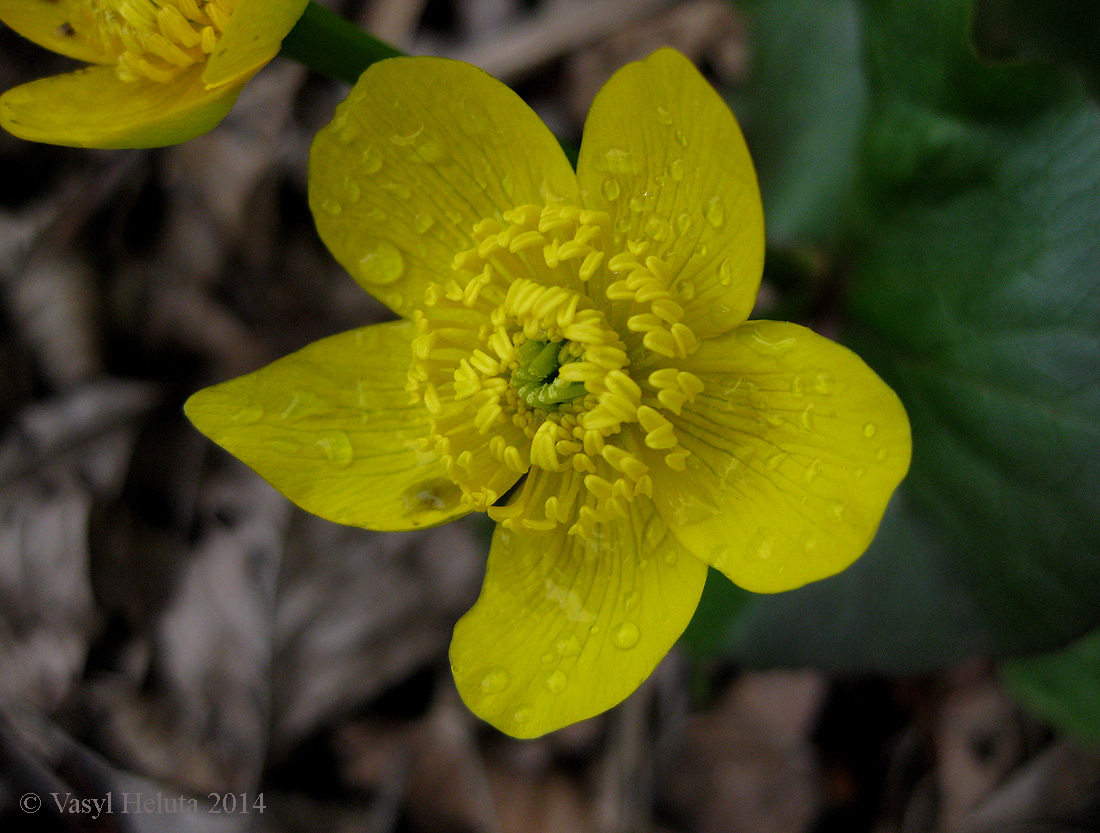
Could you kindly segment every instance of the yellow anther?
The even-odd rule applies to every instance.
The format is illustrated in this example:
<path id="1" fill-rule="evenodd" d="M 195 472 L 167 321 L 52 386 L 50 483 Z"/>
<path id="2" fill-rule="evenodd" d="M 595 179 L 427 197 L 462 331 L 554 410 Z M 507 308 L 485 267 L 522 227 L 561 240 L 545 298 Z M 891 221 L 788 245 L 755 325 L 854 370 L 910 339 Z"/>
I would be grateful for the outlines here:
<path id="1" fill-rule="evenodd" d="M 517 447 L 510 445 L 505 448 L 503 462 L 513 471 L 521 474 L 527 471 L 528 467 Z"/>
<path id="2" fill-rule="evenodd" d="M 683 307 L 667 296 L 654 300 L 650 307 L 653 313 L 658 317 L 668 323 L 673 324 L 680 321 L 685 313 Z"/>
<path id="3" fill-rule="evenodd" d="M 656 256 L 649 256 L 645 258 L 645 265 L 648 270 L 663 283 L 667 286 L 671 281 L 673 277 L 672 271 L 668 264 L 662 259 Z"/>
<path id="4" fill-rule="evenodd" d="M 532 230 L 516 235 L 508 244 L 508 248 L 510 252 L 515 253 L 537 246 L 541 246 L 545 244 L 545 237 L 538 231 Z"/>
<path id="5" fill-rule="evenodd" d="M 627 320 L 627 328 L 633 332 L 645 333 L 655 329 L 663 329 L 665 323 L 657 316 L 651 313 L 642 313 L 631 316 Z"/>
<path id="6" fill-rule="evenodd" d="M 688 397 L 682 391 L 670 389 L 663 389 L 658 392 L 657 398 L 661 404 L 673 413 L 679 415 L 681 412 L 683 404 L 687 401 Z"/>
<path id="7" fill-rule="evenodd" d="M 429 382 L 425 387 L 424 392 L 424 404 L 429 413 L 434 416 L 440 416 L 443 412 L 443 406 L 435 386 Z"/>
<path id="8" fill-rule="evenodd" d="M 612 496 L 612 483 L 605 479 L 595 474 L 590 474 L 584 477 L 584 486 L 599 500 L 606 500 Z"/>
<path id="9" fill-rule="evenodd" d="M 687 326 L 681 323 L 674 323 L 671 328 L 671 335 L 675 342 L 677 350 L 677 356 L 683 358 L 690 354 L 695 348 L 698 342 L 692 330 Z"/>
<path id="10" fill-rule="evenodd" d="M 665 330 L 653 330 L 646 333 L 642 340 L 645 347 L 654 352 L 667 357 L 675 357 L 677 354 L 677 342 L 669 332 Z"/>
<path id="11" fill-rule="evenodd" d="M 676 471 L 684 471 L 686 467 L 686 459 L 691 455 L 688 450 L 680 448 L 665 455 L 665 462 L 671 468 Z"/>
<path id="12" fill-rule="evenodd" d="M 597 270 L 604 257 L 605 252 L 597 250 L 592 250 L 586 255 L 579 268 L 578 273 L 579 278 L 583 281 L 588 281 Z"/>

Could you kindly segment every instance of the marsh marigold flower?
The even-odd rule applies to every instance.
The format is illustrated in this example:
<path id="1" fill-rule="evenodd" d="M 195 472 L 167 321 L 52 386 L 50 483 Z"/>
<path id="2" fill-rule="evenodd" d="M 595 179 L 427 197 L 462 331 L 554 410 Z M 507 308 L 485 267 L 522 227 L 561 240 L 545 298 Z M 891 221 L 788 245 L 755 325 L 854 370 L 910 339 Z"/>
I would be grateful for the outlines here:
<path id="1" fill-rule="evenodd" d="M 245 83 L 278 53 L 281 43 L 303 12 L 309 0 L 0 0 L 0 20 L 27 38 L 50 50 L 94 65 L 76 71 L 31 82 L 0 95 L 0 125 L 23 139 L 53 144 L 102 148 L 151 147 L 179 143 L 208 131 L 227 114 Z"/>
<path id="2" fill-rule="evenodd" d="M 910 458 L 907 416 L 893 392 L 853 353 L 795 324 L 748 320 L 763 269 L 763 222 L 753 167 L 738 127 L 727 106 L 683 56 L 666 49 L 618 71 L 598 95 L 587 121 L 576 174 L 550 132 L 517 96 L 474 66 L 433 58 L 393 59 L 370 67 L 312 146 L 309 196 L 321 235 L 342 265 L 402 319 L 327 338 L 247 376 L 198 392 L 186 406 L 193 423 L 303 507 L 334 521 L 383 531 L 436 525 L 478 509 L 497 521 L 481 597 L 455 628 L 450 655 L 457 686 L 471 710 L 511 735 L 535 736 L 603 711 L 632 693 L 679 637 L 696 609 L 709 564 L 749 591 L 778 592 L 836 573 L 863 553 Z"/>

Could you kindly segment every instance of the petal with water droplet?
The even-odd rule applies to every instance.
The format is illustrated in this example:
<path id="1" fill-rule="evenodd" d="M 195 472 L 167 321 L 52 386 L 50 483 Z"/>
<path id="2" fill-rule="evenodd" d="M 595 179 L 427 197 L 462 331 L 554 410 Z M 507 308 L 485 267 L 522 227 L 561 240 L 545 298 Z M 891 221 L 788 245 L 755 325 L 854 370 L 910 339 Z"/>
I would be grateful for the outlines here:
<path id="1" fill-rule="evenodd" d="M 691 478 L 662 476 L 667 470 L 650 459 L 655 503 L 679 540 L 692 552 L 705 559 L 739 585 L 755 592 L 773 592 L 791 589 L 841 571 L 864 552 L 876 530 L 890 496 L 908 468 L 911 441 L 906 413 L 893 391 L 851 351 L 795 324 L 758 321 L 745 323 L 726 336 L 705 341 L 682 365 L 703 383 L 703 391 L 684 405 L 680 415 L 670 415 L 680 442 L 696 461 Z M 708 506 L 709 513 L 686 514 L 685 506 Z M 866 425 L 875 425 L 873 442 L 868 442 Z M 815 385 L 813 380 L 825 377 L 829 384 Z"/>
<path id="2" fill-rule="evenodd" d="M 602 712 L 624 699 L 645 679 L 683 631 L 694 612 L 707 574 L 706 564 L 688 554 L 671 535 L 650 501 L 642 497 L 629 504 L 629 517 L 595 525 L 586 539 L 566 533 L 567 524 L 547 532 L 513 531 L 499 526 L 494 536 L 481 597 L 456 627 L 449 655 L 460 694 L 474 712 L 503 731 L 518 737 L 534 737 Z M 508 686 L 486 685 L 496 669 L 507 669 Z M 599 541 L 600 555 L 592 558 L 591 541 Z M 644 555 L 650 564 L 641 570 Z"/>
<path id="3" fill-rule="evenodd" d="M 406 387 L 408 361 L 415 325 L 407 320 L 364 328 L 318 341 L 251 374 L 199 391 L 186 403 L 186 413 L 199 430 L 256 470 L 278 490 L 305 509 L 333 521 L 380 530 L 410 529 L 442 523 L 467 513 L 460 501 L 462 491 L 448 478 L 436 455 L 419 449 L 419 441 L 429 434 L 427 410 L 410 404 Z"/>
<path id="4" fill-rule="evenodd" d="M 577 173 L 586 207 L 607 211 L 621 239 L 652 242 L 648 253 L 665 259 L 681 279 L 692 284 L 697 290 L 686 304 L 684 321 L 699 338 L 723 333 L 745 320 L 753 307 L 762 272 L 764 239 L 762 210 L 753 166 L 743 137 L 729 107 L 683 55 L 667 48 L 619 70 L 599 93 L 586 120 Z M 610 191 L 603 186 L 610 170 L 620 186 Z M 653 233 L 659 228 L 675 228 L 676 234 Z"/>

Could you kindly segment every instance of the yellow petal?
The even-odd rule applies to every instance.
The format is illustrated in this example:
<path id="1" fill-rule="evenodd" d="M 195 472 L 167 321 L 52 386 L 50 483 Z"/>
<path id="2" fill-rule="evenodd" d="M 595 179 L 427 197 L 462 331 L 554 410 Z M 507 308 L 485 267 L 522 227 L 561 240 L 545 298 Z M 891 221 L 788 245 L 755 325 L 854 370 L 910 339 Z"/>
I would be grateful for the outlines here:
<path id="1" fill-rule="evenodd" d="M 318 341 L 253 373 L 195 393 L 184 408 L 197 429 L 257 471 L 278 490 L 306 510 L 336 522 L 379 530 L 403 530 L 442 523 L 465 514 L 458 487 L 446 476 L 435 454 L 418 451 L 419 440 L 428 434 L 428 413 L 411 403 L 405 387 L 414 324 L 404 321 L 366 327 Z"/>
<path id="2" fill-rule="evenodd" d="M 654 501 L 682 543 L 742 587 L 757 592 L 780 592 L 837 573 L 863 553 L 874 535 L 890 495 L 907 471 L 912 447 L 906 411 L 892 390 L 851 351 L 800 326 L 784 323 L 753 320 L 724 337 L 705 342 L 683 365 L 705 383 L 705 390 L 674 419 L 679 442 L 691 452 L 685 473 L 660 478 L 667 470 L 654 462 Z"/>
<path id="3" fill-rule="evenodd" d="M 672 269 L 686 314 L 683 321 L 701 338 L 725 332 L 745 320 L 754 305 L 762 270 L 764 245 L 763 216 L 754 169 L 740 129 L 727 105 L 685 57 L 670 49 L 659 50 L 643 61 L 624 66 L 599 92 L 586 121 L 577 172 L 585 206 L 610 212 L 616 235 L 615 251 L 626 250 L 625 241 L 648 242 L 646 254 L 662 257 Z"/>
<path id="4" fill-rule="evenodd" d="M 546 533 L 513 532 L 499 526 L 494 537 L 481 597 L 456 626 L 449 656 L 460 694 L 473 712 L 506 733 L 518 737 L 535 737 L 597 714 L 619 703 L 637 688 L 669 650 L 694 613 L 707 573 L 705 564 L 690 555 L 672 537 L 650 503 L 643 498 L 631 503 L 628 519 L 597 525 L 587 539 L 567 535 L 563 524 Z"/>
<path id="5" fill-rule="evenodd" d="M 113 63 L 117 56 L 103 52 L 98 43 L 89 42 L 84 36 L 91 21 L 87 0 L 0 0 L 0 20 L 22 36 L 52 51 L 83 61 L 102 64 Z"/>
<path id="6" fill-rule="evenodd" d="M 329 125 L 319 133 L 313 145 L 310 163 L 310 202 L 321 236 L 335 256 L 370 293 L 404 316 L 419 306 L 427 283 L 451 279 L 454 254 L 471 247 L 471 228 L 484 217 L 496 218 L 513 206 L 556 198 L 576 202 L 576 179 L 560 146 L 531 109 L 509 89 L 479 69 L 463 63 L 435 58 L 396 58 L 373 64 L 362 76 Z"/>
<path id="7" fill-rule="evenodd" d="M 226 84 L 243 83 L 278 54 L 282 41 L 298 21 L 308 4 L 308 0 L 237 0 L 229 23 L 207 63 L 203 76 L 204 83 L 209 87 L 219 87 Z"/>
<path id="8" fill-rule="evenodd" d="M 197 68 L 181 73 L 171 84 L 141 80 L 126 83 L 119 79 L 113 67 L 97 66 L 42 79 L 12 89 L 0 96 L 0 125 L 16 136 L 32 141 L 69 146 L 99 148 L 133 148 L 156 147 L 179 143 L 207 132 L 229 112 L 240 91 L 240 86 L 228 86 L 209 92 L 202 83 Z"/>

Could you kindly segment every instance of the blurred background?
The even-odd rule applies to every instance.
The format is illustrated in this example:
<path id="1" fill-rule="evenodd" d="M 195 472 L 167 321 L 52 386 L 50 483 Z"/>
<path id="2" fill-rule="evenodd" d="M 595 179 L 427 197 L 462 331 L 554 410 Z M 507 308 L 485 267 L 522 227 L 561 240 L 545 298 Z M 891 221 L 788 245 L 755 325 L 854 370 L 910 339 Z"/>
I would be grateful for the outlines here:
<path id="1" fill-rule="evenodd" d="M 948 831 L 1054 833 L 1100 829 L 1100 503 L 1094 481 L 1100 469 L 1100 125 L 1095 102 L 1100 14 L 1088 4 L 1010 0 L 749 0 L 350 0 L 323 4 L 407 52 L 463 58 L 513 85 L 561 139 L 577 143 L 591 98 L 615 68 L 668 44 L 687 54 L 735 107 L 758 165 L 769 231 L 767 267 L 756 316 L 798 321 L 851 345 L 898 390 L 914 421 L 914 466 L 868 555 L 845 575 L 780 597 L 754 597 L 712 580 L 690 633 L 639 691 L 614 711 L 535 741 L 513 741 L 478 721 L 458 701 L 445 655 L 453 626 L 478 595 L 490 528 L 475 518 L 423 532 L 377 534 L 308 517 L 191 428 L 180 407 L 195 389 L 254 369 L 319 338 L 390 317 L 326 253 L 305 203 L 307 149 L 348 87 L 278 58 L 249 83 L 231 117 L 209 134 L 177 147 L 144 151 L 87 151 L 31 144 L 0 134 L 0 826 L 11 831 L 317 831 L 513 833 Z M 68 69 L 71 64 L 0 28 L 0 89 Z M 52 793 L 81 800 L 115 795 L 114 814 L 60 813 Z M 123 793 L 170 801 L 149 812 L 120 812 Z M 30 792 L 46 798 L 37 813 L 19 802 Z"/>

